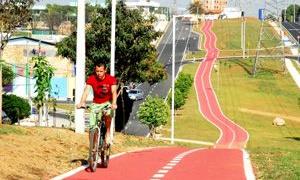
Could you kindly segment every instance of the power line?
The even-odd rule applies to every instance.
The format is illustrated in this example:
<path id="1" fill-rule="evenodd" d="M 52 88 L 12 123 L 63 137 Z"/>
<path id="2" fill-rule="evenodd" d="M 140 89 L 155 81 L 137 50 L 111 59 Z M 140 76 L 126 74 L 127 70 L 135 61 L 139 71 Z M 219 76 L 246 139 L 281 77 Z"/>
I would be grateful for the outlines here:
<path id="1" fill-rule="evenodd" d="M 261 64 L 262 54 L 263 56 L 262 49 L 265 48 L 269 48 L 271 44 L 275 44 L 275 47 L 282 47 L 282 48 L 278 50 L 276 49 L 273 51 L 269 53 L 273 55 L 278 55 L 280 56 L 283 63 L 283 67 L 285 67 L 284 64 L 284 45 L 283 38 L 284 34 L 282 24 L 281 25 L 282 19 L 281 15 L 282 5 L 285 1 L 283 0 L 265 0 L 264 8 L 260 10 L 262 16 L 261 17 L 261 25 L 260 29 L 259 40 L 257 46 L 256 56 L 254 61 L 252 73 L 255 77 L 258 67 L 262 65 Z M 276 31 L 275 33 L 274 30 L 280 32 L 279 36 Z"/>

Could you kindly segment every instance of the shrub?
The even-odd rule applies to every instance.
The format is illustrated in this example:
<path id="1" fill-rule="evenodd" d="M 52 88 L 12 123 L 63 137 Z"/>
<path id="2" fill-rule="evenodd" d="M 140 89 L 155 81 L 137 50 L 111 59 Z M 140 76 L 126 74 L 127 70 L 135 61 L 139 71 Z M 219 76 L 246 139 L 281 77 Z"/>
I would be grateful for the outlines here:
<path id="1" fill-rule="evenodd" d="M 186 101 L 186 97 L 184 93 L 182 93 L 179 89 L 175 88 L 175 92 L 174 96 L 175 96 L 174 104 L 174 108 L 177 109 L 178 109 L 184 105 Z M 168 102 L 171 107 L 172 99 L 172 93 L 170 93 L 168 97 Z"/>
<path id="2" fill-rule="evenodd" d="M 180 73 L 176 80 L 175 85 L 175 94 L 174 107 L 175 109 L 179 109 L 181 107 L 185 104 L 188 93 L 193 83 L 193 80 L 191 75 L 189 74 Z M 172 102 L 171 94 L 171 92 L 168 97 L 168 101 L 170 106 L 171 106 L 171 100 Z"/>
<path id="3" fill-rule="evenodd" d="M 156 97 L 147 96 L 146 100 L 145 101 L 140 107 L 137 114 L 140 121 L 148 126 L 150 130 L 150 135 L 153 137 L 155 133 L 156 128 L 162 125 L 165 125 L 170 116 L 170 110 L 169 106 L 165 103 L 163 99 Z"/>
<path id="4" fill-rule="evenodd" d="M 2 109 L 6 112 L 7 116 L 11 119 L 12 123 L 14 123 L 18 122 L 18 119 L 22 119 L 30 116 L 30 105 L 27 100 L 22 98 L 15 95 L 3 95 L 3 105 Z"/>

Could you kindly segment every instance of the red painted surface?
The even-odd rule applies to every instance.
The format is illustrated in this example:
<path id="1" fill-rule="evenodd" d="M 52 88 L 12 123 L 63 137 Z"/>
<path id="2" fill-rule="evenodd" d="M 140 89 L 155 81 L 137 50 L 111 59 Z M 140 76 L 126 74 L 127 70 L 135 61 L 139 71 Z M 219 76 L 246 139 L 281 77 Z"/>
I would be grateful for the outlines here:
<path id="1" fill-rule="evenodd" d="M 180 159 L 173 165 L 171 169 L 161 173 L 163 177 L 154 179 L 168 179 L 173 180 L 182 179 L 197 180 L 202 179 L 217 180 L 221 179 L 236 180 L 246 179 L 243 164 L 243 154 L 241 150 L 247 142 L 248 138 L 248 133 L 242 128 L 233 122 L 223 114 L 211 83 L 211 73 L 219 52 L 216 46 L 216 36 L 211 30 L 213 23 L 210 21 L 206 21 L 202 29 L 206 37 L 205 47 L 207 51 L 206 59 L 201 63 L 195 76 L 195 84 L 198 96 L 199 105 L 199 109 L 206 119 L 220 129 L 220 137 L 216 143 L 215 149 L 207 149 L 197 150 L 187 154 Z M 96 179 L 121 180 L 125 179 L 132 180 L 149 180 L 167 165 L 170 161 L 188 151 L 190 149 L 172 147 L 170 148 L 158 148 L 145 150 L 137 152 L 128 153 L 124 155 L 111 159 L 108 168 L 98 168 L 96 172 L 92 173 L 88 170 L 82 171 L 68 178 L 71 180 Z"/>

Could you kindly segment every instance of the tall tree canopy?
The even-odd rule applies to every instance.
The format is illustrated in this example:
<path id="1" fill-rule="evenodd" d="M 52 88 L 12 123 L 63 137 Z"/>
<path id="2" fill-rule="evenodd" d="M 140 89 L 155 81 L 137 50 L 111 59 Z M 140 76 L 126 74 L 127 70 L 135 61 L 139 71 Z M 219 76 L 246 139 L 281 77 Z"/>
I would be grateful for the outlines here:
<path id="1" fill-rule="evenodd" d="M 189 10 L 191 14 L 201 14 L 205 13 L 202 2 L 198 1 L 194 1 L 196 2 L 190 4 L 189 6 Z"/>
<path id="2" fill-rule="evenodd" d="M 124 83 L 129 81 L 154 83 L 162 79 L 167 75 L 162 65 L 156 61 L 157 55 L 156 48 L 150 43 L 158 38 L 160 34 L 154 30 L 153 25 L 155 19 L 152 17 L 145 19 L 139 10 L 130 10 L 126 8 L 123 2 L 118 2 L 117 6 L 116 25 L 116 53 L 115 58 L 116 76 Z M 100 61 L 109 64 L 110 60 L 111 26 L 111 3 L 107 3 L 107 7 L 97 7 L 90 21 L 86 27 L 86 56 L 87 74 L 91 74 L 93 70 L 93 63 Z M 73 33 L 70 37 L 66 38 L 60 43 L 57 45 L 58 49 L 58 54 L 69 58 L 76 63 L 76 33 Z"/>
<path id="3" fill-rule="evenodd" d="M 293 5 L 289 5 L 286 11 L 286 18 L 289 22 L 293 22 L 294 16 L 294 5 L 292 4 Z M 296 21 L 299 21 L 299 18 L 298 20 L 300 13 L 300 6 L 296 4 L 295 7 L 295 17 Z"/>
<path id="4" fill-rule="evenodd" d="M 0 39 L 1 46 L 0 49 L 0 57 L 2 53 L 2 52 L 8 41 L 8 40 L 13 32 L 15 31 L 16 27 L 21 26 L 28 22 L 31 18 L 31 8 L 36 0 L 0 0 Z"/>

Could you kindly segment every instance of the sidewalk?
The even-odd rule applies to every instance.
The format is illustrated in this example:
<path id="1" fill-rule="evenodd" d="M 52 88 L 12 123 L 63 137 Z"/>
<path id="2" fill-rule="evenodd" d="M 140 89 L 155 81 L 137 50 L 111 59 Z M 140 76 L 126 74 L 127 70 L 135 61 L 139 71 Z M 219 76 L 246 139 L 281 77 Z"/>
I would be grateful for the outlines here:
<path id="1" fill-rule="evenodd" d="M 300 87 L 300 74 L 294 66 L 290 59 L 286 58 L 285 59 L 285 65 L 290 74 L 298 87 L 299 89 Z M 292 44 L 288 37 L 284 35 L 283 38 L 285 47 L 286 46 L 291 47 Z M 270 24 L 274 27 L 275 31 L 280 35 L 281 35 L 281 32 L 279 28 L 272 22 Z M 297 55 L 299 54 L 298 49 L 299 48 L 290 48 L 291 51 L 293 55 Z"/>

